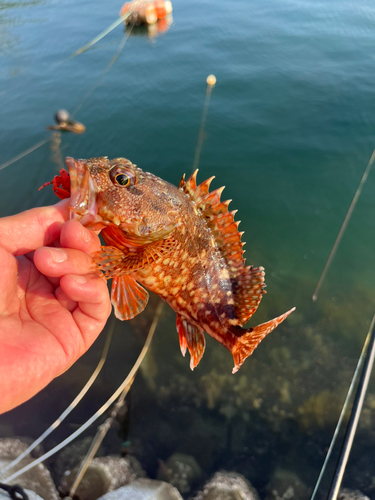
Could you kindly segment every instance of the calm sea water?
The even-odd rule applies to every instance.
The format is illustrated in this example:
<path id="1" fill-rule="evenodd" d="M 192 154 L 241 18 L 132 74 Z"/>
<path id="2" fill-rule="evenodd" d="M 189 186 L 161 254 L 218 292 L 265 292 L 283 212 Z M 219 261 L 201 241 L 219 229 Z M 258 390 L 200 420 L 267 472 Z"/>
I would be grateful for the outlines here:
<path id="1" fill-rule="evenodd" d="M 375 145 L 375 7 L 371 1 L 324 1 L 174 0 L 174 21 L 168 32 L 153 39 L 135 29 L 110 71 L 104 72 L 125 37 L 122 25 L 86 53 L 70 59 L 70 55 L 110 24 L 117 16 L 121 1 L 37 1 L 0 2 L 0 165 L 48 136 L 46 129 L 58 107 L 72 111 L 88 128 L 83 136 L 63 135 L 62 154 L 83 158 L 102 155 L 123 156 L 176 185 L 184 172 L 191 172 L 205 96 L 207 74 L 214 73 L 218 80 L 211 97 L 198 179 L 216 175 L 215 187 L 226 185 L 225 196 L 232 198 L 245 234 L 248 262 L 266 267 L 268 291 L 256 315 L 258 323 L 297 305 L 296 313 L 261 345 L 235 380 L 223 378 L 217 395 L 212 387 L 220 374 L 231 374 L 232 358 L 220 345 L 210 340 L 202 363 L 192 375 L 180 354 L 172 313 L 166 312 L 154 343 L 151 359 L 135 386 L 124 438 L 152 446 L 156 457 L 164 459 L 177 450 L 195 455 L 207 475 L 221 467 L 243 473 L 264 493 L 277 468 L 285 468 L 300 475 L 308 488 L 313 485 L 334 425 L 328 415 L 337 415 L 374 311 L 375 255 L 375 171 L 368 179 L 316 304 L 310 298 Z M 37 436 L 85 382 L 100 353 L 103 340 L 99 339 L 88 354 L 69 372 L 27 404 L 0 419 L 3 434 Z M 57 170 L 49 143 L 0 171 L 0 217 L 56 201 L 50 190 L 37 191 Z M 154 310 L 153 302 L 144 318 L 116 326 L 113 352 L 98 387 L 72 418 L 71 427 L 86 419 L 122 380 L 138 354 Z M 374 397 L 369 399 L 362 427 L 363 438 L 353 451 L 357 461 L 364 455 L 363 443 L 375 438 Z M 196 427 L 187 429 L 188 441 L 177 433 L 182 411 L 194 402 Z M 374 494 L 370 471 L 361 479 L 352 467 L 347 484 Z M 212 430 L 215 444 L 203 459 L 198 444 L 190 445 L 194 436 L 209 435 Z M 243 422 L 246 429 L 240 437 L 231 439 L 233 422 Z M 261 435 L 267 451 L 263 453 L 249 440 Z M 156 460 L 143 460 L 150 475 L 156 474 Z M 164 411 L 173 400 L 173 413 Z M 168 430 L 159 430 L 168 419 Z M 198 399 L 202 386 L 206 396 Z"/>

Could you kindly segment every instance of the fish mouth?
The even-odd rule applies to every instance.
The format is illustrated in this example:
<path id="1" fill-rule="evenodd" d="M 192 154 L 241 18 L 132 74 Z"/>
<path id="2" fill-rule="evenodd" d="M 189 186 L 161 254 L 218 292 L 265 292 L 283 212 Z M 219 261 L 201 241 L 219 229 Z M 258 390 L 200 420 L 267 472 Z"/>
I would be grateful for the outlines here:
<path id="1" fill-rule="evenodd" d="M 70 213 L 70 219 L 74 219 L 80 221 L 83 225 L 92 229 L 100 229 L 106 225 L 102 223 L 102 218 L 98 216 L 97 197 L 97 190 L 88 168 L 84 161 L 76 160 L 71 157 L 66 157 L 66 164 L 69 170 L 71 189 L 70 201 L 69 205 Z"/>

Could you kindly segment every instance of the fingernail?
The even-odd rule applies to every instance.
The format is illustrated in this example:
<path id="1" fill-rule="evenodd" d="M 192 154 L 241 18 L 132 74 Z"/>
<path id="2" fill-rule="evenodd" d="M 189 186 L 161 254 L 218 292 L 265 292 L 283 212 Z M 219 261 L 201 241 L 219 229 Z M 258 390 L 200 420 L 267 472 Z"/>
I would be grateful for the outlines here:
<path id="1" fill-rule="evenodd" d="M 69 275 L 73 280 L 80 284 L 83 284 L 87 282 L 87 278 L 86 280 L 85 276 L 79 275 Z"/>
<path id="2" fill-rule="evenodd" d="M 65 250 L 57 248 L 48 248 L 49 252 L 54 263 L 61 263 L 67 260 L 68 257 L 66 252 L 65 251 Z"/>
<path id="3" fill-rule="evenodd" d="M 82 238 L 85 242 L 89 242 L 91 240 L 91 236 L 89 230 L 87 229 L 83 226 L 81 226 L 82 228 Z"/>

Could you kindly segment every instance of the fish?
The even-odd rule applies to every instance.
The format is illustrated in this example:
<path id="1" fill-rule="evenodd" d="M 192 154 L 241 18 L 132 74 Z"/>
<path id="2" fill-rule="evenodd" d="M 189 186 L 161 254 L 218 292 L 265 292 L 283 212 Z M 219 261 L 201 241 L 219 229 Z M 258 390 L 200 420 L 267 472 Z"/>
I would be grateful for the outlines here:
<path id="1" fill-rule="evenodd" d="M 121 320 L 131 320 L 145 309 L 149 297 L 148 290 L 155 293 L 171 306 L 176 313 L 176 325 L 182 354 L 190 353 L 190 366 L 192 370 L 199 364 L 205 350 L 205 332 L 219 342 L 233 355 L 235 373 L 263 339 L 293 312 L 294 308 L 271 320 L 251 328 L 242 328 L 257 309 L 265 291 L 264 268 L 245 264 L 242 236 L 238 229 L 239 221 L 234 220 L 236 210 L 228 211 L 231 200 L 221 201 L 222 188 L 209 191 L 214 176 L 197 185 L 197 170 L 186 180 L 184 175 L 177 187 L 138 167 L 126 158 L 109 159 L 105 157 L 78 159 L 66 157 L 70 180 L 70 203 L 71 218 L 79 220 L 86 227 L 100 231 L 105 244 L 94 257 L 94 262 L 108 280 L 112 278 L 111 299 L 116 317 Z"/>

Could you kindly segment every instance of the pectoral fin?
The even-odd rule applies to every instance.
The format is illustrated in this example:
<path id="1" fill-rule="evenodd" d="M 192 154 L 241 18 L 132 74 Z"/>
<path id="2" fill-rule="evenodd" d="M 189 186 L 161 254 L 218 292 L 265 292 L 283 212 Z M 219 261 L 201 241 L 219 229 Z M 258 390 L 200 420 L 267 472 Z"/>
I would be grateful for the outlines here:
<path id="1" fill-rule="evenodd" d="M 191 356 L 190 365 L 192 371 L 198 364 L 203 355 L 205 348 L 205 339 L 203 331 L 183 318 L 177 313 L 176 322 L 176 326 L 179 337 L 181 351 L 184 357 L 188 348 Z"/>
<path id="2" fill-rule="evenodd" d="M 103 273 L 105 278 L 108 279 L 124 274 L 123 271 L 123 265 L 124 255 L 123 251 L 115 247 L 109 246 L 102 246 L 100 251 L 96 252 L 93 257 L 93 261 L 96 265 Z"/>
<path id="3" fill-rule="evenodd" d="M 119 277 L 114 277 L 113 280 L 111 292 L 111 301 L 114 307 L 115 316 L 121 320 L 128 320 L 133 318 L 143 311 L 147 304 L 149 296 L 148 292 L 132 278 L 126 275 Z"/>
<path id="4" fill-rule="evenodd" d="M 129 274 L 145 267 L 161 257 L 170 253 L 177 244 L 173 237 L 161 240 L 143 247 L 125 248 L 120 249 L 114 246 L 105 246 L 101 247 L 101 251 L 94 256 L 94 261 L 107 279 L 125 274 Z"/>

